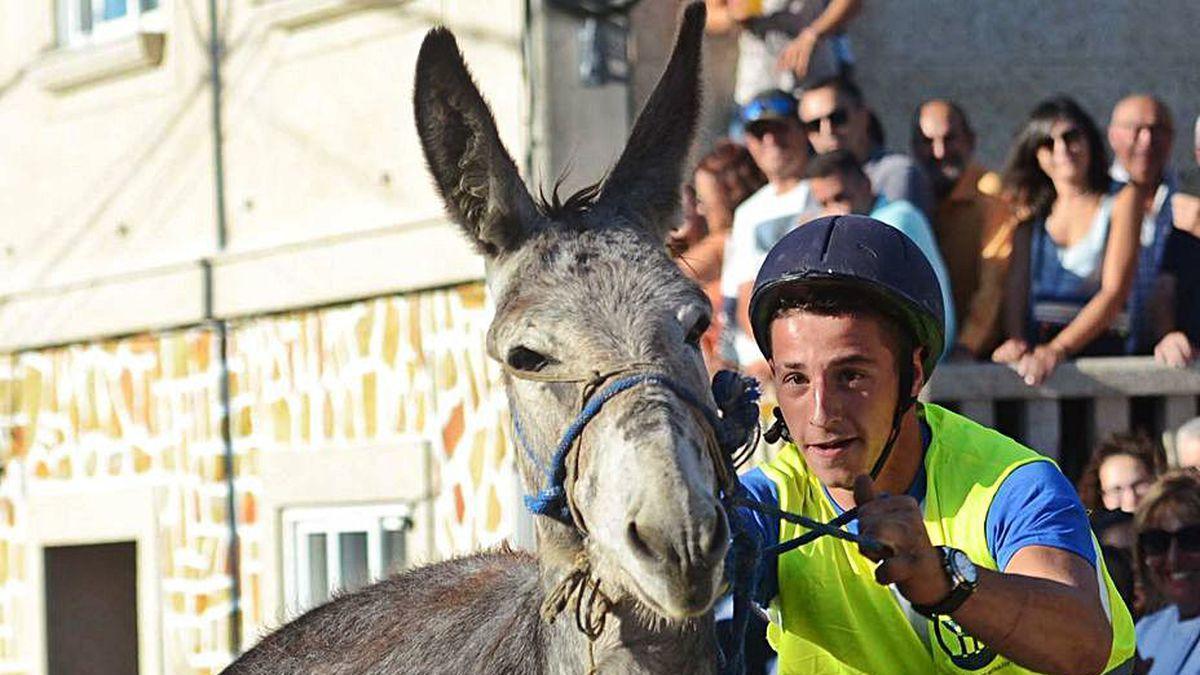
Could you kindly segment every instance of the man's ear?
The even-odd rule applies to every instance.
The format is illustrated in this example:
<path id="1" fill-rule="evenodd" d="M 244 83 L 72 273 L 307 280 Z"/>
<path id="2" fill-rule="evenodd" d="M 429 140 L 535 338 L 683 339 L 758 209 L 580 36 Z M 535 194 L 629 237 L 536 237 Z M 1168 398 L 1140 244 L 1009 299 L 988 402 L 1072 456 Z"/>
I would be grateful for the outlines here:
<path id="1" fill-rule="evenodd" d="M 925 351 L 925 347 L 917 347 L 913 349 L 912 358 L 912 364 L 913 380 L 911 384 L 911 388 L 910 395 L 913 399 L 917 398 L 922 388 L 925 379 L 923 365 Z"/>

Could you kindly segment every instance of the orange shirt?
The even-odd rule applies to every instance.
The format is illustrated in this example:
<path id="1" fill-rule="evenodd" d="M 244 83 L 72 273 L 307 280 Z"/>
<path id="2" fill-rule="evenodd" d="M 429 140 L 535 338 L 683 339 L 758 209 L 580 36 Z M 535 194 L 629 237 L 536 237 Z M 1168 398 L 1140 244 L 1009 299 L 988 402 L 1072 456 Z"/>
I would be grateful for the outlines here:
<path id="1" fill-rule="evenodd" d="M 958 343 L 978 357 L 987 356 L 999 340 L 999 319 L 1005 278 L 1012 248 L 1012 236 L 1018 223 L 1011 210 L 998 196 L 1000 184 L 999 177 L 976 164 L 971 164 L 950 193 L 936 205 L 932 226 L 949 273 L 958 322 Z"/>

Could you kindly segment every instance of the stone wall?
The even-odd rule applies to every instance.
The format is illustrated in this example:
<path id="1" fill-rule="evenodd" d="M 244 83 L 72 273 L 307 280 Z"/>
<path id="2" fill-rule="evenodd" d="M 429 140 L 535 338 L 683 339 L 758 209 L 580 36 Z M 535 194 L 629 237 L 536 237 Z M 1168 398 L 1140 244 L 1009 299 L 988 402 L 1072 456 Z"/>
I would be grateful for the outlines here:
<path id="1" fill-rule="evenodd" d="M 1001 166 L 1013 134 L 1031 109 L 1042 99 L 1061 92 L 1076 97 L 1103 128 L 1115 102 L 1128 93 L 1144 90 L 1164 98 L 1176 116 L 1177 138 L 1173 160 L 1180 166 L 1191 166 L 1191 127 L 1200 109 L 1200 56 L 1195 35 L 1200 22 L 1200 4 L 1190 0 L 1165 0 L 1151 3 L 1099 0 L 1087 3 L 1025 0 L 1005 3 L 967 3 L 948 0 L 891 0 L 867 3 L 850 31 L 858 62 L 857 77 L 871 103 L 880 113 L 892 149 L 907 151 L 912 110 L 920 101 L 934 96 L 951 97 L 965 106 L 978 132 L 980 157 L 992 167 Z"/>

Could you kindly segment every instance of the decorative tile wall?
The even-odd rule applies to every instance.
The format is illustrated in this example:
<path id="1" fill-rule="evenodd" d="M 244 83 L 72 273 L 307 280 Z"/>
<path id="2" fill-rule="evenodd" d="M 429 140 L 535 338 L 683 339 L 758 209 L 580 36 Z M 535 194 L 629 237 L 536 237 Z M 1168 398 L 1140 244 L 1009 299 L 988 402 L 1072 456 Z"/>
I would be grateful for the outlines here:
<path id="1" fill-rule="evenodd" d="M 485 357 L 483 337 L 492 313 L 479 283 L 459 287 L 239 322 L 229 329 L 231 425 L 235 462 L 234 501 L 239 527 L 244 642 L 252 642 L 274 610 L 263 606 L 262 587 L 276 581 L 277 570 L 263 569 L 264 529 L 258 506 L 263 487 L 259 461 L 264 453 L 307 452 L 426 439 L 435 447 L 435 542 L 438 555 L 447 556 L 497 544 L 514 532 L 518 499 L 505 402 L 496 365 Z M 219 344 L 215 331 L 200 329 L 0 356 L 0 672 L 27 672 L 40 656 L 19 644 L 30 605 L 43 591 L 29 585 L 28 497 L 41 491 L 143 486 L 156 486 L 164 667 L 167 672 L 214 673 L 228 663 L 231 589 L 226 481 L 221 433 Z"/>

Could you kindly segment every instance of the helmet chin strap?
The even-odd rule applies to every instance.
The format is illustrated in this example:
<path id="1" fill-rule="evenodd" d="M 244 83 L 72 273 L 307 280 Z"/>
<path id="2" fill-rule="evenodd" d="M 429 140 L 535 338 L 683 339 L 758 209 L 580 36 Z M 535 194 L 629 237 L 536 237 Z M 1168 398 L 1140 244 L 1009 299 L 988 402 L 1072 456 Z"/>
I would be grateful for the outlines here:
<path id="1" fill-rule="evenodd" d="M 913 385 L 914 375 L 911 365 L 900 374 L 900 379 L 897 405 L 893 415 L 891 429 L 887 440 L 879 457 L 876 461 L 869 474 L 873 482 L 876 480 L 884 467 L 898 438 L 903 417 L 918 399 L 910 393 Z"/>

